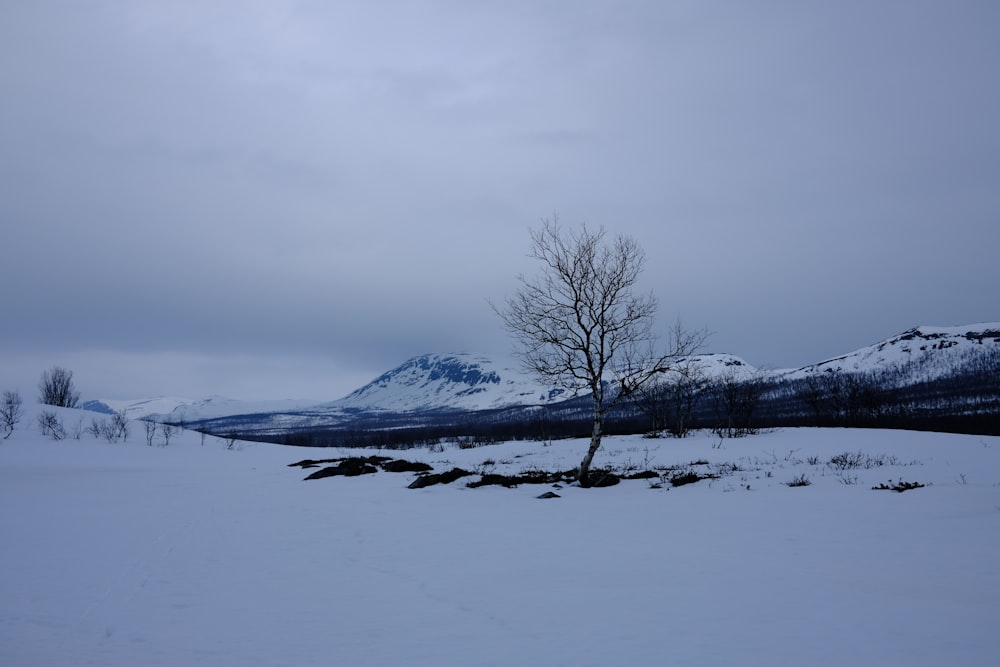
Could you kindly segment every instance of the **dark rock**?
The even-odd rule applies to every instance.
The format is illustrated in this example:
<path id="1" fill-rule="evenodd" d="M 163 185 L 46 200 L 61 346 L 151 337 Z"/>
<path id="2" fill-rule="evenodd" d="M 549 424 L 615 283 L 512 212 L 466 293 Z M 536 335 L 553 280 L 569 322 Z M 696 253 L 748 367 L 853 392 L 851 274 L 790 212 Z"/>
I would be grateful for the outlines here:
<path id="1" fill-rule="evenodd" d="M 343 474 L 338 466 L 330 466 L 332 467 L 327 467 L 312 473 L 303 479 L 310 480 L 319 479 L 327 477 L 341 475 Z"/>
<path id="2" fill-rule="evenodd" d="M 515 487 L 521 482 L 517 476 L 511 476 L 499 474 L 483 474 L 478 481 L 469 482 L 467 486 L 471 488 L 476 488 L 489 485 L 500 485 L 509 488 Z"/>
<path id="3" fill-rule="evenodd" d="M 318 479 L 333 476 L 358 476 L 366 474 L 372 474 L 377 472 L 377 468 L 365 459 L 366 458 L 355 458 L 342 459 L 339 464 L 335 466 L 330 466 L 317 471 L 306 477 L 305 480 Z"/>
<path id="4" fill-rule="evenodd" d="M 449 471 L 441 473 L 421 475 L 414 480 L 407 488 L 417 489 L 438 484 L 448 484 L 462 477 L 471 475 L 474 473 L 458 468 L 454 468 Z"/>
<path id="5" fill-rule="evenodd" d="M 391 460 L 380 465 L 384 471 L 397 473 L 408 472 L 425 472 L 434 470 L 428 463 L 403 460 Z"/>
<path id="6" fill-rule="evenodd" d="M 287 467 L 293 467 L 310 468 L 317 467 L 321 464 L 328 463 L 337 463 L 342 459 L 332 459 L 316 460 L 306 459 L 301 461 L 289 464 Z"/>
<path id="7" fill-rule="evenodd" d="M 539 499 L 543 499 L 560 498 L 561 496 L 551 491 L 548 491 L 536 497 Z"/>

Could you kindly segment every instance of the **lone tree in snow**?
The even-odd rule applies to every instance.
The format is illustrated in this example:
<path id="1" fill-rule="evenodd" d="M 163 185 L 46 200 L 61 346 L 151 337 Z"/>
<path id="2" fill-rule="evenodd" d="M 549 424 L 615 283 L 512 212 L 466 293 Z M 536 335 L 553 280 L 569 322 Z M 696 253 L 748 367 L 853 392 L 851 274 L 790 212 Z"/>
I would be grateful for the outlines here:
<path id="1" fill-rule="evenodd" d="M 20 394 L 16 392 L 4 391 L 3 395 L 3 399 L 0 403 L 0 428 L 3 428 L 5 432 L 3 439 L 7 439 L 13 431 L 15 426 L 24 416 Z"/>
<path id="2" fill-rule="evenodd" d="M 79 393 L 75 388 L 73 381 L 73 372 L 55 365 L 51 370 L 43 372 L 39 385 L 40 396 L 39 403 L 60 407 L 75 408 L 79 400 Z"/>
<path id="3" fill-rule="evenodd" d="M 657 350 L 653 325 L 657 302 L 651 294 L 639 296 L 633 293 L 645 264 L 645 254 L 633 238 L 622 235 L 607 240 L 604 228 L 592 233 L 585 225 L 578 231 L 566 231 L 555 217 L 531 232 L 532 247 L 529 256 L 542 262 L 541 274 L 532 279 L 519 275 L 521 287 L 496 310 L 516 342 L 516 353 L 534 375 L 573 390 L 588 390 L 593 399 L 593 423 L 590 445 L 579 467 L 578 478 L 582 486 L 591 486 L 590 465 L 601 443 L 604 417 L 617 402 L 630 396 L 655 377 L 673 368 L 678 361 L 694 352 L 705 339 L 705 332 L 688 333 L 677 327 L 666 352 Z"/>

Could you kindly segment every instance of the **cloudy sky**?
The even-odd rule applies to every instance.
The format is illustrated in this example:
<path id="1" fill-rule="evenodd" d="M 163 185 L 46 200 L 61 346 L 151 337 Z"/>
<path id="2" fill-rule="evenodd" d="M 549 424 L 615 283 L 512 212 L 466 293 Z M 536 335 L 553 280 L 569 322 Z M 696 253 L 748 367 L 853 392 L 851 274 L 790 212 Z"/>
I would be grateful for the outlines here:
<path id="1" fill-rule="evenodd" d="M 518 273 L 531 273 L 528 230 L 556 211 L 566 225 L 586 224 L 633 236 L 649 255 L 643 286 L 658 295 L 663 332 L 676 320 L 713 332 L 707 351 L 736 353 L 757 366 L 788 367 L 820 361 L 921 324 L 948 325 L 1000 320 L 1000 2 L 987 1 L 529 1 L 295 2 L 9 0 L 0 4 L 0 385 L 34 395 L 40 371 L 57 363 L 72 369 L 85 399 L 160 395 L 335 399 L 417 353 L 467 351 L 505 357 L 511 346 L 488 303 L 514 290 Z"/>

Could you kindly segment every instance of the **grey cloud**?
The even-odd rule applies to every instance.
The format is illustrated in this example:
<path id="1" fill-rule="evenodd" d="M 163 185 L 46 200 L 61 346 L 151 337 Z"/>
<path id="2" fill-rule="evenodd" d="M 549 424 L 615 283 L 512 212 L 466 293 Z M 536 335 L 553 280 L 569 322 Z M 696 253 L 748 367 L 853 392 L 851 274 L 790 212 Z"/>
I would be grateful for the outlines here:
<path id="1" fill-rule="evenodd" d="M 241 372 L 256 395 L 265 367 L 286 396 L 327 384 L 301 374 L 375 375 L 416 353 L 462 349 L 504 355 L 509 345 L 486 301 L 502 299 L 519 272 L 530 272 L 527 229 L 556 210 L 569 225 L 583 221 L 636 236 L 649 255 L 647 283 L 660 296 L 664 332 L 678 314 L 690 326 L 714 330 L 710 345 L 763 365 L 799 365 L 846 351 L 914 325 L 995 320 L 1000 163 L 998 48 L 992 29 L 1000 15 L 994 3 L 585 3 L 260 3 L 103 3 L 90 7 L 38 2 L 0 8 L 0 84 L 8 93 L 0 110 L 0 204 L 5 250 L 0 279 L 8 287 L 0 369 L 22 368 L 15 358 L 70 357 L 84 365 L 87 350 L 120 367 L 131 391 L 155 394 L 127 371 L 145 354 L 153 365 L 189 369 L 195 395 L 217 375 L 238 395 Z"/>

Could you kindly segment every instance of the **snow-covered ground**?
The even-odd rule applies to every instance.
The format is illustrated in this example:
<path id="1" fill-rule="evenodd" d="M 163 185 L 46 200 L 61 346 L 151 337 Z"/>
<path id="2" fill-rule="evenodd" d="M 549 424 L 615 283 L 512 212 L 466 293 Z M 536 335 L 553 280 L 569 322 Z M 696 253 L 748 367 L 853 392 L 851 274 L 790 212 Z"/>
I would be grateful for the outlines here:
<path id="1" fill-rule="evenodd" d="M 269 665 L 994 665 L 1000 654 L 1000 438 L 926 433 L 847 430 L 787 430 L 723 442 L 704 433 L 682 440 L 609 437 L 594 463 L 622 468 L 675 467 L 725 475 L 679 487 L 639 479 L 599 489 L 539 486 L 465 488 L 465 480 L 411 491 L 412 472 L 302 481 L 308 472 L 288 463 L 359 453 L 248 444 L 227 450 L 222 440 L 186 432 L 166 446 L 147 446 L 141 424 L 133 424 L 128 442 L 112 444 L 89 435 L 54 442 L 39 434 L 34 419 L 40 407 L 26 404 L 27 417 L 0 447 L 0 665 L 36 665 Z M 572 468 L 584 453 L 585 440 L 382 453 L 429 462 L 439 471 L 454 466 L 496 472 Z M 839 454 L 861 452 L 873 467 L 837 470 L 827 462 Z M 871 490 L 873 485 L 903 480 L 927 485 L 904 493 Z M 58 410 L 67 429 L 93 414 Z M 785 484 L 804 475 L 812 484 L 794 488 Z M 538 500 L 549 489 L 562 497 Z"/>

